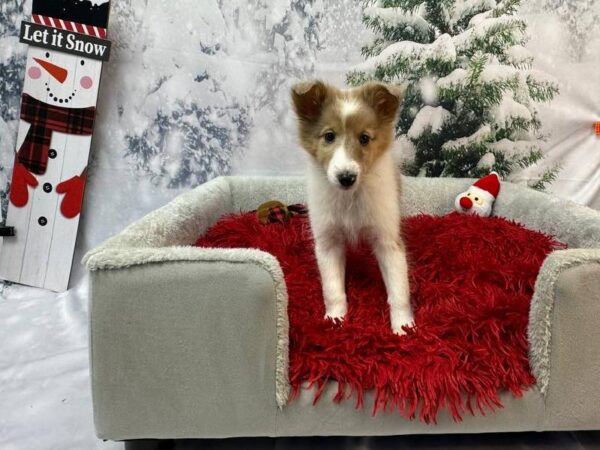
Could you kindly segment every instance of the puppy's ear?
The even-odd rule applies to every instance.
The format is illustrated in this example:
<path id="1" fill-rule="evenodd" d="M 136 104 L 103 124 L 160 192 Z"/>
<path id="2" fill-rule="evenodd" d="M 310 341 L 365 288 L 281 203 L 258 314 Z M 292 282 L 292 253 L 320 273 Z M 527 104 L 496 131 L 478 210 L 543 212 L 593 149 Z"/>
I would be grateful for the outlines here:
<path id="1" fill-rule="evenodd" d="M 395 119 L 400 105 L 404 96 L 404 89 L 397 85 L 392 85 L 373 82 L 369 82 L 361 87 L 365 101 L 370 104 L 382 120 L 386 121 L 390 121 Z"/>
<path id="2" fill-rule="evenodd" d="M 319 118 L 327 95 L 328 89 L 326 85 L 320 81 L 306 81 L 294 85 L 291 90 L 291 94 L 294 108 L 299 119 L 306 122 L 314 122 Z"/>

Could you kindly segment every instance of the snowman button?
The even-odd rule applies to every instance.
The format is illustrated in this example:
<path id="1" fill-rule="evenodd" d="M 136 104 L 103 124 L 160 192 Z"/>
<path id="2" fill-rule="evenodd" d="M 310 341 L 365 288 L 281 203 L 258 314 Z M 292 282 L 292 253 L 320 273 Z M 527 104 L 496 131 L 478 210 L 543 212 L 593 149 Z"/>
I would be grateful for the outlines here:
<path id="1" fill-rule="evenodd" d="M 53 159 L 56 158 L 57 154 L 57 151 L 54 149 L 50 149 L 48 152 L 48 154 L 49 158 Z"/>
<path id="2" fill-rule="evenodd" d="M 52 184 L 48 183 L 44 183 L 43 188 L 44 192 L 49 193 L 52 191 Z"/>
<path id="3" fill-rule="evenodd" d="M 39 225 L 44 226 L 47 224 L 47 220 L 46 217 L 42 216 L 38 218 L 38 221 Z"/>

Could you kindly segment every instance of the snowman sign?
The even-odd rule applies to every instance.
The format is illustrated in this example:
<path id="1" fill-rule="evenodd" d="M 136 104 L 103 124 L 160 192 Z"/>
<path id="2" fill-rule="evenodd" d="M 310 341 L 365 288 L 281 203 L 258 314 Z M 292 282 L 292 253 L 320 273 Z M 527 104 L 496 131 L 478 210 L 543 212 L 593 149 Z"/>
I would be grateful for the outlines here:
<path id="1" fill-rule="evenodd" d="M 14 167 L 12 176 L 6 225 L 14 230 L 14 236 L 4 237 L 0 254 L 0 278 L 56 291 L 65 291 L 68 285 L 82 204 L 102 65 L 110 54 L 110 43 L 105 40 L 109 13 L 109 0 L 32 0 L 32 22 L 22 22 L 20 40 L 30 45 L 27 58 Z"/>

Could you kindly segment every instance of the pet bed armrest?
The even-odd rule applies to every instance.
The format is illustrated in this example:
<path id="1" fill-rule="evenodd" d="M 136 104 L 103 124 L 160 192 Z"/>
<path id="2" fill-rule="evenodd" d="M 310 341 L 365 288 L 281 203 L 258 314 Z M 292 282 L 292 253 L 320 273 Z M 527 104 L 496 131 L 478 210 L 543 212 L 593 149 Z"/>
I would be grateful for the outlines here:
<path id="1" fill-rule="evenodd" d="M 600 248 L 600 212 L 567 200 L 512 183 L 502 183 L 501 191 L 494 206 L 493 214 L 514 220 L 533 230 L 538 230 L 554 236 L 560 241 L 567 244 L 571 249 L 582 248 Z"/>
<path id="2" fill-rule="evenodd" d="M 597 409 L 600 402 L 600 377 L 600 299 L 600 249 L 575 249 L 552 252 L 544 263 L 537 280 L 531 306 L 529 323 L 530 363 L 539 388 L 545 399 L 547 412 L 545 429 L 554 429 L 559 426 L 563 429 L 591 429 L 597 425 Z"/>
<path id="3" fill-rule="evenodd" d="M 276 406 L 283 406 L 289 397 L 287 291 L 279 263 L 272 255 L 253 249 L 208 249 L 191 246 L 221 216 L 235 211 L 230 183 L 222 176 L 174 199 L 165 206 L 147 215 L 87 254 L 84 259 L 90 274 L 90 349 L 92 388 L 96 429 L 99 437 L 112 440 L 193 436 L 220 437 L 229 435 L 232 420 L 243 435 L 273 435 Z"/>
<path id="4" fill-rule="evenodd" d="M 276 405 L 284 406 L 289 396 L 287 297 L 280 266 L 271 255 L 252 249 L 205 249 L 190 247 L 107 249 L 91 258 L 90 289 L 90 347 L 92 387 L 96 430 L 99 437 L 109 439 L 163 438 L 202 435 L 209 437 L 227 436 L 229 424 L 233 419 L 242 433 L 272 435 Z"/>
<path id="5" fill-rule="evenodd" d="M 84 262 L 91 267 L 96 265 L 97 255 L 107 250 L 131 248 L 152 248 L 181 245 L 193 245 L 197 238 L 201 235 L 222 216 L 233 212 L 232 194 L 226 177 L 218 177 L 190 191 L 180 195 L 164 206 L 148 214 L 130 225 L 117 235 L 109 239 L 85 255 Z"/>

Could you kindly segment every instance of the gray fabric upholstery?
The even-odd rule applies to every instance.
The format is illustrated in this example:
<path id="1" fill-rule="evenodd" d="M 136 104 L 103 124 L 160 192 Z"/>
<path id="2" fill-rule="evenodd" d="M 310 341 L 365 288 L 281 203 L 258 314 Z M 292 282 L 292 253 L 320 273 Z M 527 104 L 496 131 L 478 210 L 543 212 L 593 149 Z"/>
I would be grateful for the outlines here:
<path id="1" fill-rule="evenodd" d="M 156 438 L 194 433 L 198 435 L 227 436 L 232 426 L 244 436 L 271 434 L 276 411 L 275 372 L 277 337 L 275 322 L 277 316 L 272 280 L 267 272 L 252 264 L 224 262 L 178 262 L 141 265 L 119 270 L 96 271 L 92 279 L 91 332 L 92 384 L 95 425 L 99 437 L 113 439 Z"/>
<path id="2" fill-rule="evenodd" d="M 493 213 L 519 222 L 530 228 L 553 234 L 571 247 L 551 254 L 540 271 L 532 301 L 529 327 L 530 361 L 539 384 L 519 400 L 504 395 L 505 408 L 489 417 L 469 417 L 457 426 L 446 416 L 435 426 L 406 421 L 395 414 L 371 418 L 370 411 L 355 411 L 351 401 L 337 406 L 325 397 L 315 407 L 309 406 L 310 392 L 285 407 L 289 392 L 287 376 L 287 294 L 280 266 L 272 256 L 252 249 L 201 249 L 188 246 L 223 214 L 255 209 L 262 202 L 275 198 L 291 204 L 304 201 L 304 183 L 301 177 L 229 177 L 216 179 L 179 197 L 166 206 L 146 216 L 86 255 L 87 268 L 91 271 L 91 353 L 95 419 L 99 437 L 111 439 L 334 434 L 347 435 L 599 428 L 600 416 L 594 409 L 600 384 L 596 377 L 600 363 L 597 347 L 600 293 L 600 213 L 520 186 L 504 183 Z M 466 189 L 474 180 L 404 178 L 402 206 L 405 215 L 421 213 L 442 214 L 452 211 L 455 196 Z"/>
<path id="3" fill-rule="evenodd" d="M 540 430 L 543 419 L 543 399 L 535 388 L 525 392 L 523 398 L 516 398 L 506 392 L 501 396 L 504 407 L 492 412 L 487 411 L 485 416 L 465 414 L 461 422 L 455 422 L 447 411 L 441 411 L 435 424 L 427 424 L 417 420 L 402 419 L 397 412 L 390 412 L 373 416 L 370 408 L 366 407 L 362 410 L 356 410 L 354 403 L 350 401 L 337 404 L 331 400 L 335 394 L 337 387 L 335 383 L 329 383 L 321 399 L 316 405 L 312 405 L 313 395 L 312 391 L 306 391 L 277 414 L 277 436 L 345 435 L 352 436 L 418 434 L 435 433 L 472 433 Z M 366 405 L 372 405 L 372 394 L 366 394 Z"/>
<path id="4" fill-rule="evenodd" d="M 600 429 L 600 266 L 599 262 L 570 267 L 562 272 L 556 285 L 555 304 L 551 319 L 552 327 L 551 339 L 550 376 L 545 402 L 546 408 L 546 417 L 543 426 L 547 429 Z"/>

